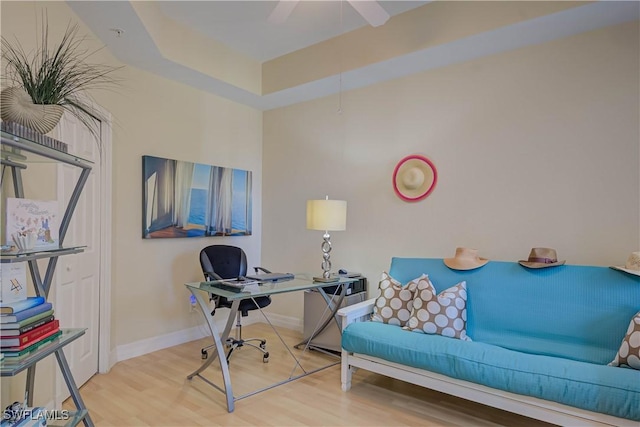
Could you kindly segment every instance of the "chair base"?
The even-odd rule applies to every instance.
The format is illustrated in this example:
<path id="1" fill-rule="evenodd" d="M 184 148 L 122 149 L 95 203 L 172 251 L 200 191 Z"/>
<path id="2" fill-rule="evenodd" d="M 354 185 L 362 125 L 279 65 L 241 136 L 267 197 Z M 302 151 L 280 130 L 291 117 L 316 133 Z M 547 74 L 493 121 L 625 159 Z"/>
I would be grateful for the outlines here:
<path id="1" fill-rule="evenodd" d="M 247 346 L 252 347 L 262 352 L 263 356 L 263 363 L 268 363 L 269 359 L 269 353 L 266 349 L 266 339 L 255 338 L 245 339 L 228 338 L 226 341 L 226 345 L 229 349 L 226 356 L 227 364 L 232 354 L 235 349 L 240 348 L 246 345 Z M 208 350 L 216 345 L 211 345 L 201 349 L 201 359 L 208 359 Z M 257 345 L 252 343 L 252 341 L 256 341 L 260 343 Z"/>
<path id="2" fill-rule="evenodd" d="M 231 338 L 227 340 L 227 346 L 229 350 L 226 357 L 228 363 L 231 355 L 235 349 L 240 348 L 246 345 L 254 348 L 262 352 L 263 356 L 263 363 L 268 363 L 269 359 L 269 353 L 266 349 L 266 340 L 257 338 L 245 339 L 235 339 Z M 260 343 L 258 346 L 250 342 L 253 341 L 259 341 Z"/>
<path id="3" fill-rule="evenodd" d="M 238 311 L 236 315 L 236 338 L 227 337 L 226 341 L 226 345 L 229 350 L 226 356 L 227 365 L 231 355 L 236 348 L 242 347 L 245 345 L 252 347 L 263 353 L 263 363 L 268 363 L 269 357 L 269 353 L 266 349 L 266 339 L 256 338 L 242 339 L 242 325 L 241 320 L 242 316 L 242 312 Z M 206 347 L 201 349 L 201 359 L 208 359 L 208 349 L 215 347 L 215 343 Z M 252 344 L 251 341 L 260 341 L 259 345 Z M 212 317 L 215 311 L 215 309 L 212 313 Z"/>

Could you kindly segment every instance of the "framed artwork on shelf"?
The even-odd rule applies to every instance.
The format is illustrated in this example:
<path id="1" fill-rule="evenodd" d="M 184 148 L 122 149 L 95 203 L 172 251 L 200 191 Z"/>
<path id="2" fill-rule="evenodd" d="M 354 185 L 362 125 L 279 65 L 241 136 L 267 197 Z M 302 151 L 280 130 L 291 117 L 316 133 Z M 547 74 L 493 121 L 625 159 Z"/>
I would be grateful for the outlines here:
<path id="1" fill-rule="evenodd" d="M 37 235 L 33 249 L 46 249 L 59 247 L 59 205 L 58 201 L 47 201 L 19 198 L 6 198 L 6 244 L 15 246 L 20 236 Z"/>
<path id="2" fill-rule="evenodd" d="M 26 267 L 25 263 L 7 263 L 2 265 L 0 273 L 0 303 L 9 303 L 24 300 L 27 298 L 27 280 Z"/>
<path id="3" fill-rule="evenodd" d="M 146 239 L 163 238 L 218 236 L 243 236 L 252 234 L 252 171 L 142 155 L 142 164 L 143 176 L 142 237 Z"/>

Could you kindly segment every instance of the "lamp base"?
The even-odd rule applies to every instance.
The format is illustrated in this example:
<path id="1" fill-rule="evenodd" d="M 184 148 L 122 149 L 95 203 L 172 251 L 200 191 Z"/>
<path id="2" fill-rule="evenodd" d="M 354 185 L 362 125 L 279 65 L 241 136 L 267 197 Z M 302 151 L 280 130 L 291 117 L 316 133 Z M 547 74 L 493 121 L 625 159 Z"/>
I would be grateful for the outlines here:
<path id="1" fill-rule="evenodd" d="M 313 280 L 316 282 L 329 283 L 338 281 L 340 279 L 337 277 L 332 277 L 326 278 L 321 276 L 319 277 L 313 277 Z"/>

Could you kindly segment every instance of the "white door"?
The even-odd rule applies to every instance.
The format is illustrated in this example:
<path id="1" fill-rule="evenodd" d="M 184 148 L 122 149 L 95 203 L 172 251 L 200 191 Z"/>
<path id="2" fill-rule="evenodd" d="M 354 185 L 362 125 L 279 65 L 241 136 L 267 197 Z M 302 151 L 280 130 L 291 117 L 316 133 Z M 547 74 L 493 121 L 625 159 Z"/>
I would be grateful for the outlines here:
<path id="1" fill-rule="evenodd" d="M 87 328 L 86 334 L 65 348 L 64 352 L 78 388 L 98 372 L 100 293 L 101 243 L 100 222 L 100 169 L 101 165 L 99 148 L 94 136 L 72 115 L 66 113 L 58 127 L 58 139 L 68 144 L 69 152 L 82 158 L 93 162 L 93 167 L 79 199 L 68 229 L 63 246 L 85 245 L 85 249 L 83 253 L 59 257 L 56 272 L 56 282 L 50 293 L 55 293 L 55 315 L 60 321 L 61 328 Z M 81 172 L 80 168 L 62 164 L 58 168 L 58 199 L 62 206 L 66 206 Z M 69 396 L 65 383 L 58 374 L 56 397 L 62 400 Z"/>

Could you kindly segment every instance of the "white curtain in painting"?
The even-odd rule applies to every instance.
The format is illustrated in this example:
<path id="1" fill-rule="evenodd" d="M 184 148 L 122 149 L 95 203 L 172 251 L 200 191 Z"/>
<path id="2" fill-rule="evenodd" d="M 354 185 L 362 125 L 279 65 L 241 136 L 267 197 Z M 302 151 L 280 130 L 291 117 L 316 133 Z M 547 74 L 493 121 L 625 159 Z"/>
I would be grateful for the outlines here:
<path id="1" fill-rule="evenodd" d="M 216 221 L 215 225 L 216 229 L 222 231 L 226 234 L 232 233 L 232 195 L 233 173 L 233 169 L 229 168 L 222 168 L 222 174 L 218 196 L 219 200 L 217 204 Z"/>
<path id="2" fill-rule="evenodd" d="M 205 220 L 206 234 L 227 234 L 231 233 L 231 219 L 233 173 L 233 169 L 221 167 L 212 167 L 209 185 L 209 193 Z"/>
<path id="3" fill-rule="evenodd" d="M 191 162 L 177 161 L 176 167 L 175 188 L 175 205 L 173 223 L 178 227 L 185 227 L 188 223 L 191 200 L 191 188 L 193 180 L 193 175 L 195 164 Z"/>
<path id="4" fill-rule="evenodd" d="M 207 210 L 205 221 L 205 234 L 215 235 L 216 231 L 215 229 L 217 196 L 217 188 L 219 188 L 219 181 L 221 176 L 220 167 L 215 166 L 211 168 L 208 191 Z"/>
<path id="5" fill-rule="evenodd" d="M 214 194 L 215 183 L 216 171 L 219 167 L 211 166 L 209 174 L 209 180 L 207 194 L 206 209 L 204 221 L 205 231 L 205 235 L 212 235 L 212 225 L 215 221 L 214 217 L 215 207 L 215 192 Z"/>
<path id="6" fill-rule="evenodd" d="M 174 197 L 174 188 L 175 166 L 176 161 L 172 160 L 167 160 L 157 167 L 157 176 L 155 192 L 156 198 L 149 230 L 153 231 L 165 228 L 172 225 L 172 214 L 175 202 Z"/>
<path id="7" fill-rule="evenodd" d="M 145 230 L 145 234 L 149 234 L 150 227 L 153 221 L 157 219 L 157 196 L 156 192 L 157 182 L 157 172 L 155 172 L 146 180 L 146 215 Z"/>
<path id="8" fill-rule="evenodd" d="M 246 223 L 245 232 L 250 235 L 252 232 L 252 208 L 251 210 L 252 204 L 251 200 L 252 194 L 252 172 L 247 170 L 246 175 L 246 191 L 245 195 L 246 199 L 245 204 L 246 209 L 245 211 L 246 219 Z"/>

